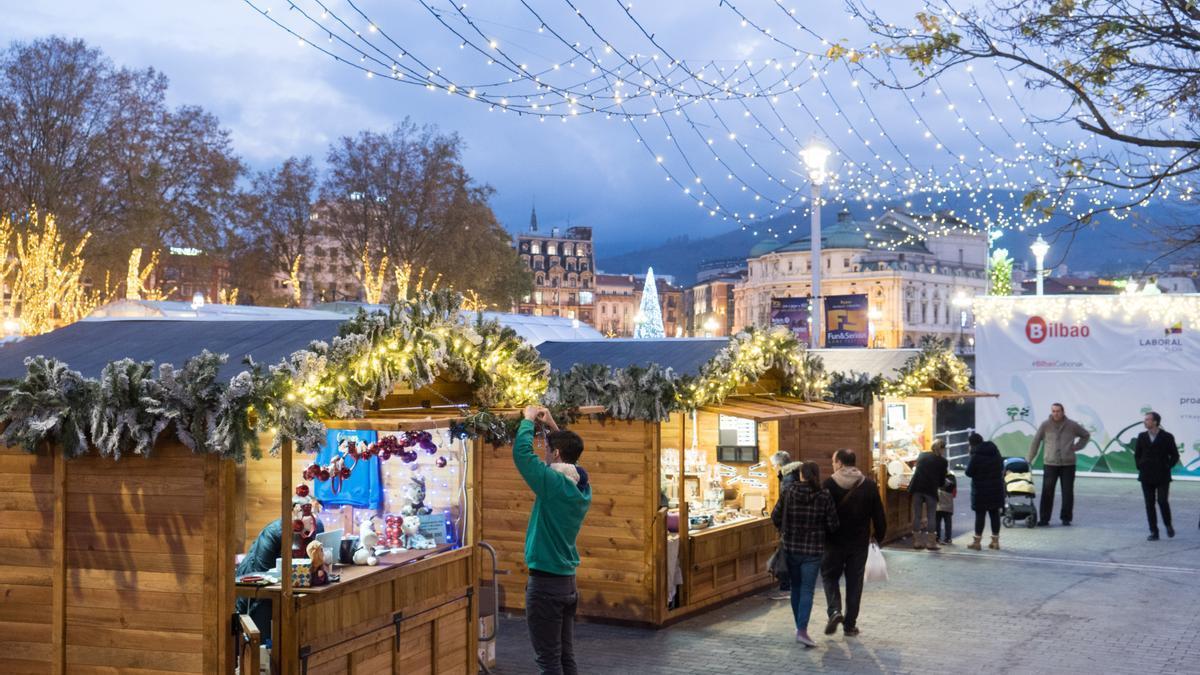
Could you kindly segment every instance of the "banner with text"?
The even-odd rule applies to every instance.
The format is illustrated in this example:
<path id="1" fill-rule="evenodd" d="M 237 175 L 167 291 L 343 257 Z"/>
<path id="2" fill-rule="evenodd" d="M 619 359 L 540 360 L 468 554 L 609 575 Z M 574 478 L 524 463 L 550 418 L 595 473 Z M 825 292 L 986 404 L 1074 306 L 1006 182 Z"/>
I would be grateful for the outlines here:
<path id="1" fill-rule="evenodd" d="M 825 296 L 824 305 L 825 347 L 867 347 L 869 330 L 868 317 L 868 297 L 863 293 L 853 295 L 841 295 Z"/>
<path id="2" fill-rule="evenodd" d="M 1163 428 L 1172 433 L 1180 446 L 1181 462 L 1174 470 L 1177 476 L 1200 477 L 1200 332 L 1180 317 L 1200 315 L 1200 295 L 1158 296 L 1066 296 L 976 298 L 976 387 L 979 391 L 998 394 L 998 398 L 981 398 L 976 401 L 976 427 L 1007 456 L 1025 456 L 1039 425 L 1049 416 L 1051 403 L 1062 402 L 1068 415 L 1092 433 L 1089 444 L 1076 455 L 1079 471 L 1137 474 L 1133 452 L 1146 410 L 1161 413 Z M 1034 467 L 1042 468 L 1040 452 Z"/>
<path id="3" fill-rule="evenodd" d="M 809 335 L 810 331 L 809 320 L 809 298 L 784 297 L 786 298 L 771 298 L 771 325 L 787 327 L 795 335 L 798 340 L 806 345 L 810 344 Z"/>

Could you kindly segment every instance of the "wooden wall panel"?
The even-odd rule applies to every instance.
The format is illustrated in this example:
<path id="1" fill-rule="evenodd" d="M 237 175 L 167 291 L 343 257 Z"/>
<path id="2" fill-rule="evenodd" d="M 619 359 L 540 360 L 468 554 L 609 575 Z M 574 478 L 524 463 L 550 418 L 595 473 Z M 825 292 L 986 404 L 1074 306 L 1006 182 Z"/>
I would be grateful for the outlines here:
<path id="1" fill-rule="evenodd" d="M 297 625 L 297 644 L 302 651 L 308 653 L 307 670 L 310 674 L 379 673 L 407 673 L 468 674 L 475 672 L 474 597 L 474 549 L 460 549 L 417 562 L 381 576 L 378 582 L 331 590 L 327 593 L 305 595 L 300 597 Z M 398 611 L 400 620 L 398 636 L 394 619 Z"/>
<path id="2" fill-rule="evenodd" d="M 658 506 L 659 441 L 657 424 L 583 418 L 570 427 L 583 438 L 585 450 L 580 463 L 587 471 L 593 492 L 593 503 L 576 542 L 582 559 L 576 574 L 580 597 L 579 615 L 649 623 L 654 620 L 655 564 L 652 529 Z M 496 448 L 482 446 L 482 539 L 496 548 L 502 573 L 498 578 L 504 609 L 524 610 L 524 587 L 529 574 L 524 561 L 525 534 L 534 497 L 513 466 L 511 446 Z M 543 452 L 538 440 L 534 451 Z"/>
<path id="3" fill-rule="evenodd" d="M 152 458 L 126 457 L 119 461 L 92 455 L 68 461 L 70 499 L 67 506 L 65 612 L 66 662 L 68 673 L 84 667 L 147 668 L 178 672 L 214 672 L 218 663 L 205 660 L 205 619 L 220 622 L 217 609 L 209 607 L 221 598 L 205 599 L 206 569 L 215 566 L 216 542 L 205 537 L 205 510 L 214 506 L 206 501 L 206 458 L 176 444 L 162 443 Z M 220 522 L 220 510 L 213 510 L 206 516 Z M 182 615 L 178 608 L 189 607 L 195 611 Z"/>
<path id="4" fill-rule="evenodd" d="M 843 448 L 853 449 L 863 467 L 869 467 L 871 454 L 869 442 L 869 415 L 867 409 L 856 409 L 849 412 L 841 412 L 832 414 L 807 416 L 794 420 L 798 425 L 798 450 L 793 459 L 817 462 L 821 469 L 822 481 L 832 474 L 832 454 L 837 450 Z"/>
<path id="5" fill-rule="evenodd" d="M 54 642 L 51 607 L 53 598 L 55 509 L 54 473 L 55 461 L 49 453 L 31 455 L 20 449 L 0 447 L 0 484 L 6 486 L 0 500 L 0 548 L 8 561 L 0 578 L 0 673 L 48 673 L 52 670 Z"/>
<path id="6" fill-rule="evenodd" d="M 0 673 L 228 672 L 232 652 L 227 627 L 233 599 L 231 538 L 233 521 L 227 515 L 234 488 L 234 467 L 214 456 L 194 454 L 172 441 L 163 441 L 150 459 L 130 455 L 117 461 L 93 454 L 65 461 L 54 447 L 32 455 L 18 449 L 0 448 L 0 479 L 8 489 L 0 499 L 0 542 L 9 562 L 0 585 Z"/>

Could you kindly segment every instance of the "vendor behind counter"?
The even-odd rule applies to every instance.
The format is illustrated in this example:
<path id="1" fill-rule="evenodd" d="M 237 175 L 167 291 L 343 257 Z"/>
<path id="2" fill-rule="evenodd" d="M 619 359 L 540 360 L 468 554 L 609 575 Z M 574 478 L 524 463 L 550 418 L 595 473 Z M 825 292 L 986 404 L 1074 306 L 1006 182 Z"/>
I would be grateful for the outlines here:
<path id="1" fill-rule="evenodd" d="M 267 572 L 275 568 L 277 560 L 282 557 L 283 532 L 280 519 L 276 519 L 262 529 L 235 570 L 235 578 L 239 579 L 246 575 Z M 266 640 L 271 634 L 272 605 L 269 599 L 237 598 L 236 611 L 240 614 L 248 614 Z M 324 532 L 324 524 L 317 518 L 312 536 Z M 302 539 L 302 548 L 313 538 Z M 289 522 L 289 535 L 292 526 Z"/>

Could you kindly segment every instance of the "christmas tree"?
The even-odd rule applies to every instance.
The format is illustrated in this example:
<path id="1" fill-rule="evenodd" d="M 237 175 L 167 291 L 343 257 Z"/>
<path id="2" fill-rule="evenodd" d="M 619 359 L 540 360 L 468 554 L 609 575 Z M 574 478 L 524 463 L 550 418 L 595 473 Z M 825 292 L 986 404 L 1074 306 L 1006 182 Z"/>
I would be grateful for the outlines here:
<path id="1" fill-rule="evenodd" d="M 652 266 L 647 273 L 638 315 L 639 320 L 636 324 L 634 335 L 634 339 L 664 338 L 665 334 L 661 311 Z"/>

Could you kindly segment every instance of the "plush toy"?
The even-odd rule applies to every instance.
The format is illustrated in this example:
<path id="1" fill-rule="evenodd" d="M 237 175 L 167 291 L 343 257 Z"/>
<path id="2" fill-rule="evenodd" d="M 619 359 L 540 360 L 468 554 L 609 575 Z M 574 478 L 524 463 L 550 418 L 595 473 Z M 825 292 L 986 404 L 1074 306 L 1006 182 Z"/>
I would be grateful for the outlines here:
<path id="1" fill-rule="evenodd" d="M 402 507 L 401 512 L 403 516 L 424 515 L 431 513 L 432 509 L 423 503 L 426 493 L 426 485 L 424 475 L 414 474 L 410 478 L 410 482 L 403 487 L 402 495 L 406 504 Z"/>
<path id="2" fill-rule="evenodd" d="M 297 490 L 297 497 L 293 497 L 292 548 L 296 557 L 303 557 L 306 546 L 315 536 L 317 532 L 317 514 L 319 510 L 320 503 L 305 493 L 302 497 Z"/>
<path id="3" fill-rule="evenodd" d="M 314 540 L 307 545 L 307 554 L 310 561 L 310 584 L 313 586 L 320 586 L 328 583 L 328 571 L 326 567 L 325 554 L 323 545 L 320 541 Z"/>
<path id="4" fill-rule="evenodd" d="M 375 554 L 375 550 L 378 543 L 378 536 L 374 528 L 374 518 L 366 518 L 360 525 L 359 530 L 358 547 L 353 554 L 353 562 L 357 565 L 364 565 L 373 566 L 377 564 L 378 560 Z"/>
<path id="5" fill-rule="evenodd" d="M 413 515 L 404 517 L 402 525 L 402 531 L 404 535 L 404 540 L 405 548 L 412 550 L 417 550 L 434 548 L 436 544 L 425 537 L 420 531 L 421 520 L 419 516 Z"/>

